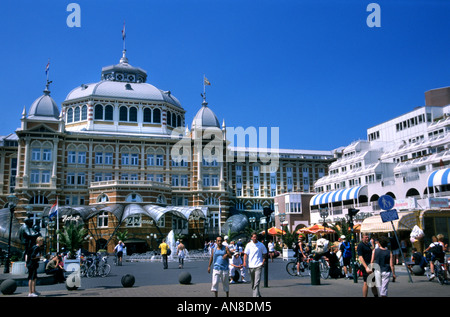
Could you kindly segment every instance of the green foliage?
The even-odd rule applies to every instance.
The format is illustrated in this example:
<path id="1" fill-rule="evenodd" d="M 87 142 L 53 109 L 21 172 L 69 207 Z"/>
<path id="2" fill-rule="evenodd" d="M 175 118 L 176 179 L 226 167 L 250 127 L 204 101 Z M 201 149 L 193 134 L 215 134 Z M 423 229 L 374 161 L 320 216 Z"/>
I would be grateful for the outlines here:
<path id="1" fill-rule="evenodd" d="M 83 241 L 87 234 L 87 229 L 85 229 L 83 224 L 78 225 L 74 222 L 70 222 L 64 226 L 63 230 L 58 230 L 56 234 L 59 234 L 59 241 L 61 245 L 65 247 L 66 250 L 70 252 L 70 258 L 75 258 L 76 253 L 82 246 Z"/>
<path id="2" fill-rule="evenodd" d="M 126 231 L 117 232 L 116 235 L 118 241 L 124 241 L 128 239 L 128 230 L 124 230 Z"/>
<path id="3" fill-rule="evenodd" d="M 336 233 L 339 238 L 341 235 L 345 235 L 347 239 L 347 241 L 350 241 L 351 239 L 351 235 L 350 226 L 347 220 L 345 219 L 343 219 L 343 220 L 339 222 L 332 225 L 331 227 Z"/>

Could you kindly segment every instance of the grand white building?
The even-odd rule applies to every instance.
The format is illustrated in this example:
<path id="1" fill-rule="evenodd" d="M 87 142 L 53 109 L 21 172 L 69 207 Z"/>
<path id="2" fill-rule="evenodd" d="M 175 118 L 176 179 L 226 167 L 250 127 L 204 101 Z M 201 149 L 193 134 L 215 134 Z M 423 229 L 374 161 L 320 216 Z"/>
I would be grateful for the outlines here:
<path id="1" fill-rule="evenodd" d="M 100 80 L 80 85 L 69 92 L 60 106 L 52 99 L 49 83 L 40 97 L 23 110 L 20 129 L 3 138 L 0 156 L 0 174 L 3 180 L 0 199 L 5 207 L 7 195 L 13 193 L 20 199 L 14 216 L 20 223 L 27 215 L 26 210 L 28 206 L 46 216 L 50 207 L 58 200 L 62 220 L 76 218 L 84 223 L 91 233 L 87 249 L 112 248 L 110 241 L 118 230 L 131 232 L 128 246 L 134 245 L 138 252 L 155 245 L 155 237 L 160 240 L 171 230 L 188 238 L 191 247 L 202 247 L 204 240 L 214 237 L 231 216 L 239 214 L 245 226 L 249 217 L 258 221 L 265 207 L 273 208 L 275 196 L 288 192 L 313 192 L 312 184 L 328 173 L 328 164 L 335 159 L 331 151 L 238 148 L 228 142 L 225 121 L 218 119 L 204 98 L 198 111 L 191 120 L 187 119 L 185 110 L 171 91 L 160 89 L 148 83 L 146 71 L 130 64 L 124 51 L 119 63 L 102 68 Z M 3 243 L 7 234 L 7 225 L 0 224 L 0 238 Z M 237 225 L 227 228 L 235 230 Z"/>

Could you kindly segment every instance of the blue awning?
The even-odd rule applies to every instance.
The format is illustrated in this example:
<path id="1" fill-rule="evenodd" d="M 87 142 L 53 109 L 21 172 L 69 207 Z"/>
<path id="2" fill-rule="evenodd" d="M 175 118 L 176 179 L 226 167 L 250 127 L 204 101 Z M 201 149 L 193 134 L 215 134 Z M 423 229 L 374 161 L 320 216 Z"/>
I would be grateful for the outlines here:
<path id="1" fill-rule="evenodd" d="M 318 194 L 312 197 L 310 202 L 310 206 L 318 205 L 337 202 L 346 200 L 357 199 L 361 190 L 365 186 L 356 186 L 358 187 L 353 187 L 339 190 L 335 191 L 327 192 Z"/>
<path id="2" fill-rule="evenodd" d="M 430 187 L 444 185 L 446 185 L 450 184 L 450 168 L 445 168 L 447 169 L 443 169 L 434 171 L 429 175 L 427 183 L 429 188 Z"/>

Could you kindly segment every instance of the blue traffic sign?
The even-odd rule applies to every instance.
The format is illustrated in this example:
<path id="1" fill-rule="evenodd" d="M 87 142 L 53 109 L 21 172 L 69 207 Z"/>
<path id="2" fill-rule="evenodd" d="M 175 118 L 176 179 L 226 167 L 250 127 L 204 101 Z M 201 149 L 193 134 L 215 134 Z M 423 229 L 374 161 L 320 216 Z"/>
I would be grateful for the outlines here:
<path id="1" fill-rule="evenodd" d="M 380 217 L 381 215 L 382 222 L 387 222 L 397 220 L 399 219 L 398 214 L 396 209 L 391 209 L 393 210 L 389 210 L 381 212 L 380 213 Z"/>
<path id="2" fill-rule="evenodd" d="M 393 208 L 395 204 L 395 203 L 394 199 L 391 196 L 387 195 L 383 195 L 378 199 L 378 203 L 381 209 L 384 210 L 389 210 Z"/>

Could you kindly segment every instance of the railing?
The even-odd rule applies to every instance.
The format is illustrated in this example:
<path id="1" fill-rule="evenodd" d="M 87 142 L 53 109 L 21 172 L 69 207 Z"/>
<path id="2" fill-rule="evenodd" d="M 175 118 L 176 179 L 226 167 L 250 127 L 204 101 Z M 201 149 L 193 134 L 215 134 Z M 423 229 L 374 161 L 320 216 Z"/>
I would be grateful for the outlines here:
<path id="1" fill-rule="evenodd" d="M 165 183 L 153 181 L 139 180 L 110 180 L 108 181 L 91 182 L 90 187 L 91 188 L 103 187 L 114 186 L 129 186 L 144 187 L 142 186 L 150 187 L 171 188 L 171 186 Z"/>

